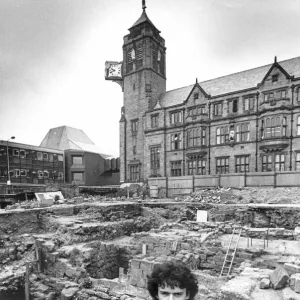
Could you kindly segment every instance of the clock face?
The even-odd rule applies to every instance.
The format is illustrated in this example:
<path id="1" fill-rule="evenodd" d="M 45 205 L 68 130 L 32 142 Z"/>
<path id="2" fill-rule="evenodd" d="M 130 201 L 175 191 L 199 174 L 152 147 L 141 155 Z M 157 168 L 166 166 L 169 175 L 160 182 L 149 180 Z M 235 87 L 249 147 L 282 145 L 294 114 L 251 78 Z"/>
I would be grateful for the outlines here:
<path id="1" fill-rule="evenodd" d="M 111 77 L 122 77 L 121 72 L 121 64 L 114 64 L 110 65 L 110 66 L 108 70 L 108 76 Z"/>

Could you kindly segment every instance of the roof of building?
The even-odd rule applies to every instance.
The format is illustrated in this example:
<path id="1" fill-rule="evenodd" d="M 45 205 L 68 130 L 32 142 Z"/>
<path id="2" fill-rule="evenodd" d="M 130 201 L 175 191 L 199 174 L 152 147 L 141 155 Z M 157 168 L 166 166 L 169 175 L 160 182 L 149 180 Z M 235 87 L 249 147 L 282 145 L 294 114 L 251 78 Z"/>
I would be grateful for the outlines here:
<path id="1" fill-rule="evenodd" d="M 157 30 L 158 30 L 155 26 L 151 21 L 147 15 L 145 11 L 144 9 L 140 17 L 129 29 L 129 30 L 138 25 L 143 24 L 141 23 L 147 22 L 151 25 Z"/>
<path id="2" fill-rule="evenodd" d="M 66 150 L 80 150 L 88 152 L 97 153 L 101 155 L 104 158 L 114 157 L 114 156 L 101 153 L 100 148 L 96 146 L 93 142 L 82 130 L 74 128 L 67 126 L 63 126 L 59 127 L 50 129 L 40 145 L 40 147 L 44 147 L 53 149 Z"/>
<path id="3" fill-rule="evenodd" d="M 257 87 L 257 84 L 261 83 L 263 79 L 273 64 L 269 64 L 267 65 L 248 70 L 243 71 L 225 76 L 220 77 L 213 79 L 207 81 L 199 82 L 199 84 L 203 89 L 206 93 L 212 96 L 216 96 L 244 90 Z M 163 107 L 168 107 L 173 105 L 182 104 L 187 98 L 189 94 L 192 90 L 194 86 L 194 84 L 188 86 L 169 91 L 161 95 L 159 99 L 160 105 Z M 281 67 L 290 75 L 296 77 L 300 77 L 300 56 L 295 58 L 289 59 L 284 61 L 278 62 Z"/>

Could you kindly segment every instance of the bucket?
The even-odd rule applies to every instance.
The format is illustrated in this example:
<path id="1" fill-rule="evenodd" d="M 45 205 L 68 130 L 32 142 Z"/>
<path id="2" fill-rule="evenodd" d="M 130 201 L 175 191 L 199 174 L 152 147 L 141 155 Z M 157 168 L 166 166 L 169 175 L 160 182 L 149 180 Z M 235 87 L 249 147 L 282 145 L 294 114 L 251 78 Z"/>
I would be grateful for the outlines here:
<path id="1" fill-rule="evenodd" d="M 154 186 L 150 186 L 150 197 L 153 198 L 158 198 L 158 186 L 156 185 L 152 185 Z"/>

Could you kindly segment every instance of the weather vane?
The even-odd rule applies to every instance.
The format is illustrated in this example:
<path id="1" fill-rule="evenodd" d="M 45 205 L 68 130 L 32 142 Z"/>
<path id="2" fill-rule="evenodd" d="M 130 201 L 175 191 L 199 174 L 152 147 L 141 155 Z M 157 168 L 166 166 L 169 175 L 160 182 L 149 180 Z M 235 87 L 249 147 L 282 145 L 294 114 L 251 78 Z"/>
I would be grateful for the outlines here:
<path id="1" fill-rule="evenodd" d="M 144 12 L 146 8 L 145 0 L 142 0 L 142 8 Z"/>

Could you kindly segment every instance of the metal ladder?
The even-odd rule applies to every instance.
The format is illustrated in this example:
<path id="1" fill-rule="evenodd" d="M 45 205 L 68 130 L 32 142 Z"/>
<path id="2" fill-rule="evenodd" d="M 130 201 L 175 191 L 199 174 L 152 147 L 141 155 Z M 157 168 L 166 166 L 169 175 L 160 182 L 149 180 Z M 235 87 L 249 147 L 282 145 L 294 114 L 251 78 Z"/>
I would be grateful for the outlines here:
<path id="1" fill-rule="evenodd" d="M 238 247 L 239 240 L 242 233 L 243 229 L 242 227 L 234 227 L 233 230 L 231 237 L 224 260 L 220 275 L 220 277 L 226 275 L 230 275 L 230 274 L 235 256 L 237 247 Z M 238 237 L 236 241 L 233 241 L 233 238 L 235 234 L 235 231 L 238 230 L 239 228 Z"/>

